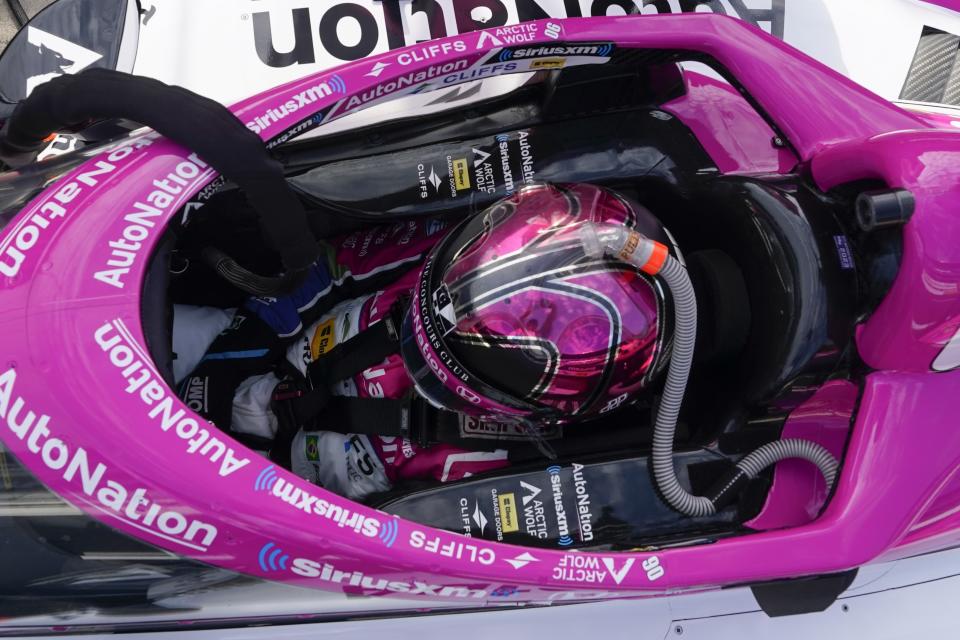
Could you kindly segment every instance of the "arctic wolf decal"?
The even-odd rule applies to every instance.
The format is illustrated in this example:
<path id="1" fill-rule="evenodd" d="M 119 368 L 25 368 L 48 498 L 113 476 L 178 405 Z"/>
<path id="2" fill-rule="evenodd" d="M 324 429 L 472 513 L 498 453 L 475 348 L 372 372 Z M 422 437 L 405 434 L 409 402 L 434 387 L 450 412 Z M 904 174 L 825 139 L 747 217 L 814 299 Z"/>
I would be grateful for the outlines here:
<path id="1" fill-rule="evenodd" d="M 67 59 L 60 53 L 49 48 L 44 44 L 40 44 L 38 50 L 41 58 L 40 65 L 40 69 L 41 73 L 64 73 L 68 67 L 74 64 L 74 61 Z"/>
<path id="2" fill-rule="evenodd" d="M 30 94 L 35 87 L 53 78 L 65 73 L 74 74 L 84 69 L 103 57 L 101 54 L 60 37 L 32 26 L 27 26 L 27 42 L 34 47 L 39 60 L 36 67 L 36 73 L 26 79 L 26 95 Z"/>

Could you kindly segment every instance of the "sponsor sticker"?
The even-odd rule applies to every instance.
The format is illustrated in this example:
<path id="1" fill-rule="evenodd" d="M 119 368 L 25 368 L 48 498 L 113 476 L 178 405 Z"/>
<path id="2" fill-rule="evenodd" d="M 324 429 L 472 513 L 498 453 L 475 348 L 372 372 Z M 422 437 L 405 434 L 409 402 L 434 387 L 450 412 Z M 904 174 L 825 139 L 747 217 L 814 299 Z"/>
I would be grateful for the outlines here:
<path id="1" fill-rule="evenodd" d="M 533 562 L 539 562 L 540 560 L 529 552 L 523 552 L 515 557 L 503 559 L 515 569 L 520 569 Z"/>
<path id="2" fill-rule="evenodd" d="M 155 369 L 151 359 L 139 344 L 121 319 L 116 319 L 100 326 L 94 333 L 94 341 L 101 349 L 108 362 L 120 373 L 120 377 L 127 383 L 123 391 L 138 398 L 147 408 L 146 412 L 155 427 L 182 440 L 187 453 L 200 456 L 216 468 L 219 476 L 226 477 L 248 465 L 251 460 L 238 454 L 230 444 L 230 439 L 221 440 L 217 435 L 220 430 L 206 428 L 209 424 L 202 419 L 177 406 L 176 398 L 168 389 L 163 379 Z"/>
<path id="3" fill-rule="evenodd" d="M 444 542 L 442 536 L 431 536 L 419 530 L 413 530 L 410 535 L 409 543 L 412 548 L 433 554 L 472 563 L 476 563 L 486 566 L 492 565 L 496 559 L 495 552 L 490 548 L 482 547 L 468 541 L 452 540 Z"/>
<path id="4" fill-rule="evenodd" d="M 542 491 L 540 487 L 521 480 L 522 498 L 522 518 L 525 534 L 544 540 L 549 537 L 544 500 L 540 495 Z"/>
<path id="5" fill-rule="evenodd" d="M 336 319 L 333 317 L 317 326 L 311 341 L 311 354 L 313 361 L 332 350 L 336 346 L 335 323 Z"/>
<path id="6" fill-rule="evenodd" d="M 468 437 L 472 438 L 517 441 L 530 441 L 530 436 L 521 424 L 514 423 L 506 423 L 481 420 L 475 417 L 461 414 L 459 418 L 461 437 Z M 538 427 L 539 436 L 546 440 L 553 440 L 561 438 L 563 434 L 563 427 L 559 425 L 546 425 Z"/>
<path id="7" fill-rule="evenodd" d="M 593 541 L 591 502 L 587 486 L 587 481 L 584 477 L 583 470 L 584 468 L 582 464 L 574 463 L 572 469 L 572 480 L 573 480 L 580 539 L 584 542 Z"/>
<path id="8" fill-rule="evenodd" d="M 504 533 L 511 533 L 519 530 L 519 523 L 515 499 L 513 493 L 506 493 L 498 495 L 498 501 L 500 510 L 502 531 Z"/>
<path id="9" fill-rule="evenodd" d="M 465 190 L 470 188 L 471 184 L 467 161 L 464 157 L 453 161 L 452 165 L 453 167 L 454 182 L 457 190 Z"/>
<path id="10" fill-rule="evenodd" d="M 834 235 L 834 241 L 842 270 L 849 270 L 854 268 L 854 264 L 851 251 L 846 236 L 842 235 Z"/>
<path id="11" fill-rule="evenodd" d="M 197 551 L 207 551 L 218 535 L 218 530 L 215 526 L 173 508 L 169 500 L 156 501 L 147 489 L 140 487 L 132 488 L 121 481 L 104 462 L 96 462 L 96 454 L 89 452 L 82 446 L 74 446 L 50 422 L 50 416 L 32 411 L 26 397 L 14 394 L 18 374 L 16 369 L 9 369 L 0 376 L 0 417 L 14 437 L 26 443 L 18 455 L 33 455 L 47 468 L 72 487 L 70 492 L 75 499 L 88 505 L 100 513 L 154 537 Z"/>
<path id="12" fill-rule="evenodd" d="M 26 29 L 27 33 L 27 42 L 33 46 L 33 50 L 39 59 L 39 67 L 42 73 L 26 78 L 25 95 L 29 96 L 37 86 L 63 74 L 75 74 L 88 67 L 102 58 L 102 54 L 43 30 L 29 24 Z M 20 99 L 16 96 L 10 97 L 14 99 Z"/>
<path id="13" fill-rule="evenodd" d="M 0 241 L 0 274 L 9 277 L 16 276 L 40 239 L 72 212 L 72 203 L 87 190 L 96 186 L 116 171 L 119 163 L 137 150 L 151 145 L 159 134 L 148 134 L 144 136 L 128 141 L 117 147 L 98 156 L 91 167 L 86 167 L 71 180 L 58 185 L 51 195 L 47 196 L 31 215 L 22 217 L 18 222 L 4 229 L 4 236 Z"/>
<path id="14" fill-rule="evenodd" d="M 619 559 L 610 557 L 599 558 L 574 552 L 564 554 L 552 571 L 552 577 L 557 580 L 593 584 L 598 584 L 609 582 L 619 585 L 630 572 L 636 561 L 634 558 Z"/>
<path id="15" fill-rule="evenodd" d="M 535 59 L 535 58 L 556 60 L 560 58 L 566 60 L 567 57 L 609 59 L 615 48 L 614 43 L 577 43 L 575 44 L 537 45 L 528 47 L 506 48 L 496 54 L 495 59 L 504 63 L 512 60 Z"/>
<path id="16" fill-rule="evenodd" d="M 319 447 L 319 437 L 316 435 L 307 435 L 305 439 L 305 453 L 307 460 L 317 462 L 320 460 Z"/>
<path id="17" fill-rule="evenodd" d="M 530 68 L 539 70 L 544 69 L 556 69 L 564 67 L 566 63 L 566 58 L 562 57 L 557 58 L 549 58 L 534 60 L 530 63 Z"/>
<path id="18" fill-rule="evenodd" d="M 207 387 L 208 379 L 206 376 L 193 376 L 188 379 L 186 390 L 186 396 L 185 401 L 188 407 L 192 410 L 199 413 L 204 413 L 207 411 L 208 397 Z"/>
<path id="19" fill-rule="evenodd" d="M 437 321 L 444 336 L 456 329 L 457 321 L 453 302 L 446 285 L 442 285 L 433 292 L 433 302 L 436 313 Z"/>
<path id="20" fill-rule="evenodd" d="M 147 240 L 162 221 L 161 217 L 196 180 L 202 180 L 208 171 L 208 165 L 198 157 L 196 153 L 192 153 L 188 158 L 180 162 L 165 176 L 153 181 L 154 190 L 141 200 L 134 203 L 123 217 L 124 226 L 117 237 L 107 243 L 108 255 L 104 267 L 93 274 L 94 279 L 115 288 L 122 289 L 127 285 L 125 279 L 142 253 Z"/>
<path id="21" fill-rule="evenodd" d="M 348 87 L 339 75 L 334 74 L 324 81 L 293 96 L 283 104 L 268 108 L 252 120 L 245 123 L 247 128 L 256 133 L 260 133 L 272 125 L 283 122 L 294 114 L 329 96 L 336 94 L 345 95 Z"/>
<path id="22" fill-rule="evenodd" d="M 369 538 L 378 538 L 383 545 L 389 548 L 393 546 L 398 536 L 399 527 L 395 518 L 388 518 L 383 522 L 378 518 L 363 515 L 334 501 L 329 501 L 315 495 L 308 490 L 286 480 L 277 473 L 274 465 L 269 465 L 260 472 L 254 482 L 254 491 L 263 492 L 287 504 L 292 508 L 325 520 L 332 526 L 349 529 L 359 535 Z"/>
<path id="23" fill-rule="evenodd" d="M 486 590 L 462 586 L 442 586 L 415 580 L 395 580 L 370 576 L 358 570 L 351 571 L 341 570 L 329 562 L 322 562 L 304 558 L 294 558 L 290 564 L 290 571 L 298 576 L 317 579 L 328 583 L 354 587 L 377 592 L 390 592 L 411 595 L 458 598 L 484 598 L 487 594 Z M 283 570 L 286 565 L 283 550 L 268 542 L 261 549 L 257 559 L 264 572 Z"/>
<path id="24" fill-rule="evenodd" d="M 541 26 L 535 20 L 542 18 L 559 19 L 584 16 L 605 16 L 612 2 L 581 3 L 557 0 L 487 0 L 464 4 L 475 10 L 461 10 L 460 3 L 410 3 L 384 2 L 360 0 L 336 6 L 349 8 L 336 13 L 327 6 L 302 6 L 286 3 L 264 3 L 264 9 L 252 13 L 248 45 L 262 64 L 270 68 L 284 68 L 292 66 L 315 66 L 330 67 L 345 61 L 357 60 L 385 50 L 421 44 L 415 51 L 394 59 L 401 65 L 464 51 L 468 46 L 460 39 L 439 43 L 417 43 L 422 36 L 419 29 L 409 28 L 412 23 L 429 23 L 431 38 L 438 39 L 482 28 L 493 20 L 518 22 L 481 33 L 476 48 L 524 44 L 533 40 Z M 645 0 L 632 3 L 643 7 L 644 13 L 672 14 L 709 10 L 739 18 L 783 38 L 785 18 L 785 0 L 759 0 L 728 2 L 701 1 L 675 2 Z M 543 35 L 556 42 L 565 34 L 561 23 L 550 21 L 543 24 Z M 64 71 L 77 72 L 76 62 L 83 62 L 76 52 L 60 47 L 47 45 L 54 51 L 76 63 Z M 392 62 L 373 63 L 366 75 L 378 78 Z M 297 69 L 299 76 L 308 72 L 303 69 Z"/>
<path id="25" fill-rule="evenodd" d="M 351 95 L 330 113 L 330 118 L 339 117 L 347 113 L 378 103 L 391 96 L 396 96 L 424 91 L 430 86 L 429 80 L 434 80 L 446 75 L 465 71 L 469 66 L 469 60 L 461 59 L 432 66 L 420 71 L 410 72 L 383 82 L 370 89 Z"/>
<path id="26" fill-rule="evenodd" d="M 561 475 L 562 468 L 556 464 L 546 469 L 549 474 L 551 498 L 556 518 L 559 539 L 558 544 L 565 547 L 572 545 L 574 541 L 570 535 L 568 516 L 564 503 L 564 496 L 563 485 Z"/>

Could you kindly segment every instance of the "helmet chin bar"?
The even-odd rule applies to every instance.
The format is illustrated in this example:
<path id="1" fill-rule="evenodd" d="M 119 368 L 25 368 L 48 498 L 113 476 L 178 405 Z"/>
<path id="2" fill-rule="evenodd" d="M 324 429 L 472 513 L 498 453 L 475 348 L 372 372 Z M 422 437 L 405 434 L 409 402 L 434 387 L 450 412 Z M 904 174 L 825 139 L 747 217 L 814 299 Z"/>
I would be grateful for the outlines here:
<path id="1" fill-rule="evenodd" d="M 696 297 L 687 271 L 679 261 L 670 256 L 665 246 L 623 226 L 585 223 L 579 231 L 585 253 L 598 257 L 607 255 L 624 261 L 651 275 L 660 275 L 673 297 L 675 318 L 673 350 L 662 397 L 655 420 L 652 453 L 652 461 L 656 485 L 669 505 L 681 513 L 695 517 L 713 514 L 734 499 L 743 485 L 765 468 L 787 458 L 802 458 L 814 463 L 824 475 L 829 489 L 835 481 L 838 464 L 835 458 L 823 447 L 813 442 L 799 439 L 778 440 L 764 445 L 741 460 L 711 488 L 708 496 L 695 496 L 680 484 L 673 462 L 673 443 L 679 414 L 689 377 L 696 339 L 697 309 Z"/>

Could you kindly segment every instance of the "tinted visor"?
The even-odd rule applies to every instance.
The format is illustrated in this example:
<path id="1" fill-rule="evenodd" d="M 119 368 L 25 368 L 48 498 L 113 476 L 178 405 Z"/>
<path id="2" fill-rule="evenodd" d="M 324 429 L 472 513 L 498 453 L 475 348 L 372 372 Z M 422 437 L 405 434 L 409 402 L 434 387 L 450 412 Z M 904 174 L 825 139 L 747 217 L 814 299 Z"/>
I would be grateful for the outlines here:
<path id="1" fill-rule="evenodd" d="M 414 383 L 417 393 L 435 407 L 442 410 L 447 410 L 473 414 L 477 413 L 477 407 L 458 395 L 444 384 L 427 362 L 418 343 L 413 326 L 413 306 L 411 305 L 404 318 L 401 334 L 400 350 L 403 362 L 408 374 Z"/>

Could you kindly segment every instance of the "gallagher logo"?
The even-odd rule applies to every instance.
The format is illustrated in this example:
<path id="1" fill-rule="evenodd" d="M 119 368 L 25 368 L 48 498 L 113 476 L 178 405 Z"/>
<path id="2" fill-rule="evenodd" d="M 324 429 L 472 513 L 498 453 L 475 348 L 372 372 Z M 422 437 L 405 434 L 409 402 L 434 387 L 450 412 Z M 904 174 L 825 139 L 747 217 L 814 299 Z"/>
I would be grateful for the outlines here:
<path id="1" fill-rule="evenodd" d="M 258 474 L 253 483 L 254 491 L 268 494 L 305 513 L 324 519 L 332 526 L 349 529 L 368 538 L 378 538 L 383 545 L 390 549 L 395 543 L 399 533 L 399 526 L 396 518 L 389 518 L 383 522 L 378 518 L 363 515 L 337 503 L 329 501 L 312 494 L 311 492 L 285 480 L 278 472 L 275 465 L 269 465 Z"/>
<path id="2" fill-rule="evenodd" d="M 510 60 L 549 57 L 609 57 L 614 49 L 614 45 L 610 43 L 602 44 L 564 45 L 529 47 L 510 49 L 504 49 L 499 55 L 499 61 L 505 62 Z"/>
<path id="3" fill-rule="evenodd" d="M 273 542 L 267 542 L 260 550 L 258 556 L 258 563 L 262 571 L 269 573 L 283 570 L 284 572 L 288 567 L 289 555 L 285 554 L 282 549 Z"/>

